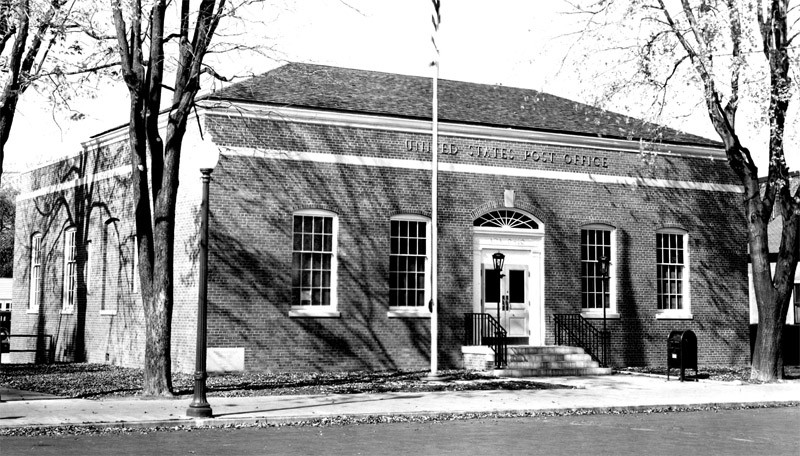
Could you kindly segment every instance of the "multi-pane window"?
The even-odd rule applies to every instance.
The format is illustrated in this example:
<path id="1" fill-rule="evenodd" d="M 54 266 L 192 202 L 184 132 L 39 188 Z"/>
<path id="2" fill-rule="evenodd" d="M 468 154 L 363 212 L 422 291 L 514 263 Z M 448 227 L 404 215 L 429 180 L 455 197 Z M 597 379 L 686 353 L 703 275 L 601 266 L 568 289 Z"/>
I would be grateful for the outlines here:
<path id="1" fill-rule="evenodd" d="M 86 290 L 87 295 L 91 293 L 92 275 L 93 245 L 90 239 L 85 242 L 85 248 L 86 256 L 85 263 L 83 266 L 84 271 L 83 273 Z"/>
<path id="2" fill-rule="evenodd" d="M 32 236 L 31 241 L 31 259 L 30 282 L 30 293 L 28 307 L 28 311 L 37 311 L 41 300 L 42 270 L 42 235 L 38 233 Z"/>
<path id="3" fill-rule="evenodd" d="M 390 259 L 389 272 L 390 306 L 411 308 L 426 306 L 426 288 L 427 280 L 426 275 L 427 249 L 427 221 L 410 219 L 392 219 L 390 229 Z"/>
<path id="4" fill-rule="evenodd" d="M 64 283 L 63 306 L 62 311 L 69 312 L 73 311 L 77 295 L 77 261 L 75 237 L 76 231 L 74 226 L 65 230 L 64 235 Z"/>
<path id="5" fill-rule="evenodd" d="M 581 305 L 583 310 L 611 308 L 611 296 L 609 284 L 612 279 L 605 279 L 601 272 L 599 260 L 603 256 L 612 261 L 612 232 L 609 228 L 589 228 L 581 229 L 581 286 L 582 298 Z"/>
<path id="6" fill-rule="evenodd" d="M 657 270 L 657 309 L 662 310 L 684 310 L 685 290 L 686 257 L 685 244 L 685 233 L 665 232 L 656 234 L 657 246 L 656 256 Z"/>
<path id="7" fill-rule="evenodd" d="M 322 211 L 295 214 L 293 218 L 293 255 L 292 278 L 292 306 L 332 306 L 334 301 L 333 292 L 335 261 L 335 217 L 321 212 Z"/>
<path id="8" fill-rule="evenodd" d="M 100 310 L 101 314 L 112 315 L 116 313 L 119 298 L 119 294 L 125 290 L 120 274 L 124 271 L 121 267 L 122 259 L 120 255 L 121 247 L 119 241 L 119 220 L 113 218 L 106 221 L 103 227 L 101 244 L 100 245 L 100 266 L 98 283 L 100 287 L 97 291 L 100 295 Z"/>
<path id="9" fill-rule="evenodd" d="M 133 255 L 131 267 L 131 291 L 134 293 L 138 293 L 139 287 L 139 250 L 138 239 L 135 234 L 130 237 L 131 243 L 131 248 Z"/>

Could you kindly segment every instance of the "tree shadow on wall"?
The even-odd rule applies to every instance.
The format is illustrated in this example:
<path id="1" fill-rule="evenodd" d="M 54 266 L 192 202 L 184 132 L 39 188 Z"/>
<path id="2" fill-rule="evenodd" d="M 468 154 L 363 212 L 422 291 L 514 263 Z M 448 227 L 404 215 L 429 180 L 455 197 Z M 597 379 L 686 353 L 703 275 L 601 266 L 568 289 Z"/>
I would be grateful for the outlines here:
<path id="1" fill-rule="evenodd" d="M 388 318 L 388 280 L 390 216 L 396 214 L 429 214 L 429 197 L 414 198 L 415 191 L 421 195 L 427 192 L 411 189 L 404 195 L 396 189 L 407 188 L 412 181 L 424 190 L 429 173 L 372 167 L 354 166 L 223 156 L 212 185 L 212 195 L 231 195 L 225 204 L 212 204 L 210 257 L 211 307 L 213 316 L 226 330 L 211 329 L 209 344 L 222 343 L 234 345 L 240 342 L 246 346 L 254 369 L 379 369 L 418 368 L 427 362 L 430 345 L 429 319 Z M 302 209 L 324 209 L 336 213 L 339 221 L 337 290 L 339 318 L 288 318 L 292 300 L 292 212 Z M 343 144 L 362 142 L 350 129 L 329 128 L 314 135 L 315 144 L 324 143 L 323 151 L 339 151 Z M 307 137 L 290 126 L 277 124 L 271 132 L 291 139 L 289 149 L 311 150 Z M 275 182 L 288 182 L 281 189 Z"/>
<path id="2" fill-rule="evenodd" d="M 662 365 L 666 363 L 666 345 L 670 331 L 691 329 L 698 335 L 698 356 L 707 362 L 724 363 L 740 363 L 746 360 L 748 296 L 747 287 L 746 230 L 741 208 L 741 195 L 728 192 L 647 187 L 634 187 L 630 190 L 645 208 L 654 207 L 656 212 L 632 208 L 631 213 L 639 217 L 640 221 L 652 226 L 651 247 L 645 249 L 643 255 L 653 266 L 644 271 L 631 270 L 630 265 L 636 256 L 643 256 L 636 249 L 629 232 L 619 233 L 620 253 L 627 257 L 619 271 L 620 302 L 623 336 L 621 359 L 628 365 Z M 693 318 L 689 320 L 655 320 L 657 310 L 655 254 L 656 250 L 655 231 L 665 228 L 679 228 L 687 231 L 689 244 L 685 247 L 689 260 L 685 273 L 689 274 L 690 285 L 688 291 Z M 659 177 L 699 183 L 736 183 L 723 164 L 705 159 L 659 157 Z M 655 352 L 642 352 L 641 347 L 656 347 Z M 654 176 L 649 168 L 641 177 Z M 680 166 L 680 160 L 686 160 L 691 166 Z M 644 294 L 636 288 L 650 290 Z"/>
<path id="3" fill-rule="evenodd" d="M 99 180 L 89 177 L 119 165 L 119 157 L 107 149 L 94 149 L 32 172 L 32 189 L 58 185 L 62 187 L 44 195 L 33 197 L 23 219 L 23 227 L 17 231 L 22 253 L 18 258 L 21 264 L 17 269 L 18 275 L 30 281 L 31 235 L 41 233 L 44 250 L 40 288 L 42 296 L 35 326 L 28 329 L 41 336 L 52 336 L 52 347 L 47 347 L 45 337 L 38 337 L 37 360 L 42 360 L 44 352 L 51 351 L 50 358 L 61 361 L 84 361 L 88 360 L 87 335 L 87 323 L 89 299 L 89 286 L 105 288 L 116 284 L 106 284 L 105 278 L 87 277 L 87 273 L 97 273 L 97 258 L 90 258 L 90 243 L 97 244 L 98 220 L 125 216 L 128 179 L 120 176 Z M 74 229 L 74 261 L 70 267 L 74 268 L 74 284 L 70 294 L 67 260 L 65 256 L 65 234 L 66 229 Z M 122 244 L 111 247 L 120 251 L 114 257 L 125 257 Z"/>

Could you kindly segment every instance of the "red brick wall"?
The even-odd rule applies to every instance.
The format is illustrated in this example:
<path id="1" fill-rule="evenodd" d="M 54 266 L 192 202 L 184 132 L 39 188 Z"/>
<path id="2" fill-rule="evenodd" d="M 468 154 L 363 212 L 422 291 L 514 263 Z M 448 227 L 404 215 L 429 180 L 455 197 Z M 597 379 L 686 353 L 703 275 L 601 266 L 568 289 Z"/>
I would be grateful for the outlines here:
<path id="1" fill-rule="evenodd" d="M 747 293 L 745 243 L 740 194 L 503 175 L 506 169 L 536 169 L 595 175 L 732 184 L 736 182 L 725 161 L 450 137 L 442 136 L 443 144 L 456 144 L 460 152 L 439 155 L 443 166 L 475 164 L 500 167 L 497 174 L 441 171 L 439 212 L 440 366 L 453 368 L 462 364 L 463 313 L 472 311 L 472 224 L 475 213 L 502 206 L 504 189 L 515 190 L 517 204 L 542 220 L 545 230 L 545 303 L 547 343 L 553 343 L 552 314 L 580 312 L 580 227 L 588 223 L 605 223 L 617 228 L 617 307 L 621 318 L 610 321 L 613 360 L 616 365 L 665 364 L 667 334 L 674 329 L 693 329 L 698 336 L 700 364 L 747 362 Z M 392 215 L 407 213 L 430 215 L 430 172 L 423 170 L 295 161 L 227 153 L 214 173 L 211 191 L 209 347 L 245 347 L 245 368 L 253 370 L 427 369 L 430 344 L 429 319 L 388 317 L 389 220 Z M 141 365 L 144 337 L 140 296 L 130 291 L 130 236 L 134 231 L 127 173 L 86 187 L 75 187 L 21 200 L 18 206 L 13 332 L 52 335 L 57 360 L 85 359 L 127 365 Z M 428 161 L 430 153 L 415 146 L 429 136 L 402 132 L 215 117 L 208 124 L 216 142 L 231 147 Z M 311 208 L 326 209 L 338 214 L 338 318 L 290 318 L 292 211 Z M 186 169 L 182 174 L 176 225 L 173 356 L 175 370 L 193 370 L 197 296 L 197 225 L 200 177 Z M 655 320 L 655 231 L 666 226 L 679 226 L 690 233 L 692 320 Z M 91 239 L 95 246 L 93 293 L 82 297 L 75 315 L 60 314 L 63 283 L 63 226 L 71 219 L 80 227 L 80 240 Z M 24 193 L 123 164 L 128 158 L 124 141 L 30 173 Z M 38 314 L 25 313 L 29 290 L 30 235 L 43 232 L 46 256 L 45 298 Z M 101 229 L 109 219 L 118 219 L 119 240 L 107 263 L 118 266 L 99 278 Z M 100 315 L 100 300 L 118 307 L 115 316 Z M 591 166 L 574 165 L 575 155 L 586 155 Z M 553 163 L 543 163 L 542 156 L 554 158 Z"/>
<path id="2" fill-rule="evenodd" d="M 210 346 L 245 347 L 247 369 L 263 370 L 427 368 L 430 343 L 428 320 L 388 318 L 388 283 L 389 217 L 399 213 L 430 214 L 430 175 L 428 171 L 292 161 L 225 155 L 216 173 L 214 193 L 225 199 L 213 205 L 212 308 Z M 665 364 L 667 336 L 672 329 L 692 329 L 698 334 L 700 363 L 739 363 L 747 361 L 747 310 L 745 240 L 739 194 L 498 175 L 442 172 L 440 176 L 440 363 L 444 366 L 459 366 L 464 312 L 472 312 L 472 211 L 502 205 L 504 189 L 515 190 L 518 205 L 531 209 L 545 224 L 545 300 L 547 343 L 553 343 L 551 316 L 555 313 L 580 312 L 580 225 L 602 222 L 617 227 L 617 304 L 620 320 L 610 321 L 613 360 L 616 365 Z M 651 157 L 629 152 L 604 151 L 445 137 L 441 142 L 458 144 L 459 155 L 440 155 L 440 161 L 517 168 L 541 168 L 563 171 L 730 184 L 736 182 L 724 161 L 670 156 Z M 407 151 L 406 140 L 425 141 L 425 136 L 374 130 L 215 118 L 214 139 L 227 146 L 359 156 L 426 160 L 428 151 Z M 327 209 L 339 214 L 339 318 L 287 318 L 290 308 L 291 212 L 307 208 Z M 678 226 L 690 232 L 692 320 L 655 320 L 655 231 L 666 226 Z M 594 155 L 609 163 L 608 168 L 565 165 L 563 155 Z M 477 147 L 515 149 L 515 160 L 477 157 Z M 548 165 L 520 160 L 526 149 L 553 155 L 555 163 Z M 464 151 L 473 146 L 473 157 Z"/>
<path id="3" fill-rule="evenodd" d="M 56 361 L 74 361 L 107 362 L 123 365 L 141 365 L 143 341 L 142 316 L 139 294 L 132 291 L 134 228 L 128 191 L 129 182 L 126 174 L 95 181 L 87 185 L 69 185 L 57 191 L 33 197 L 28 193 L 61 183 L 111 170 L 124 164 L 126 149 L 122 142 L 85 153 L 32 171 L 22 177 L 22 199 L 17 204 L 14 299 L 16 304 L 12 321 L 12 334 L 49 336 L 48 342 L 36 344 L 35 339 L 26 339 L 28 348 L 37 348 L 41 357 L 42 351 L 51 339 L 52 358 Z M 64 228 L 76 226 L 78 291 L 73 313 L 62 313 L 64 274 Z M 42 234 L 44 276 L 42 283 L 43 296 L 38 312 L 29 312 L 30 284 L 31 237 L 36 231 Z M 86 241 L 92 241 L 90 276 L 86 277 L 87 267 Z M 18 361 L 33 360 L 35 353 L 17 353 Z M 117 312 L 101 313 L 101 303 L 109 310 Z"/>
<path id="4" fill-rule="evenodd" d="M 40 359 L 45 355 L 44 350 L 49 343 L 54 361 L 84 361 L 141 367 L 144 355 L 144 316 L 139 289 L 133 289 L 134 233 L 133 204 L 130 184 L 127 141 L 122 140 L 32 171 L 22 177 L 23 197 L 17 204 L 14 299 L 17 304 L 12 319 L 12 334 L 49 336 L 44 342 L 31 338 L 15 338 L 16 347 L 36 350 Z M 197 233 L 196 222 L 199 183 L 187 178 L 179 195 L 176 218 L 175 280 L 172 346 L 175 370 L 189 371 L 193 368 L 197 297 L 196 278 Z M 63 230 L 68 226 L 76 226 L 78 281 L 78 297 L 74 312 L 69 314 L 62 313 L 64 273 L 64 247 Z M 44 270 L 43 295 L 38 312 L 27 312 L 30 295 L 31 236 L 37 232 L 43 235 Z M 56 184 L 117 169 L 116 175 L 96 180 L 88 185 L 69 185 L 39 196 L 31 196 L 30 192 L 45 189 Z M 22 362 L 35 360 L 36 352 L 14 354 L 16 360 Z M 87 265 L 86 241 L 92 241 L 90 277 L 86 277 Z"/>

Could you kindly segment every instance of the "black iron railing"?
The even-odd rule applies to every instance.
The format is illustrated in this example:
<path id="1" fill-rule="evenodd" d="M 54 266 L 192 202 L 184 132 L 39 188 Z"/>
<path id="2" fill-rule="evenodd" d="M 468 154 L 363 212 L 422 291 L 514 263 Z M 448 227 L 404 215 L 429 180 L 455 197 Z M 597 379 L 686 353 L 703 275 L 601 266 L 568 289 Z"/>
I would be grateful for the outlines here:
<path id="1" fill-rule="evenodd" d="M 52 335 L 34 335 L 10 334 L 9 337 L 11 348 L 9 353 L 22 352 L 34 353 L 34 361 L 37 363 L 50 363 L 54 362 L 54 349 Z M 12 341 L 15 339 L 19 339 L 32 340 L 32 343 L 17 344 Z M 24 348 L 16 348 L 21 345 Z"/>
<path id="2" fill-rule="evenodd" d="M 603 367 L 607 367 L 607 338 L 603 338 L 603 332 L 597 329 L 582 316 L 579 314 L 553 314 L 556 345 L 564 345 L 581 347 L 596 361 Z"/>
<path id="3" fill-rule="evenodd" d="M 495 353 L 495 368 L 500 369 L 508 366 L 508 351 L 507 332 L 492 315 L 485 313 L 465 313 L 465 334 L 464 345 L 482 345 L 489 346 Z"/>

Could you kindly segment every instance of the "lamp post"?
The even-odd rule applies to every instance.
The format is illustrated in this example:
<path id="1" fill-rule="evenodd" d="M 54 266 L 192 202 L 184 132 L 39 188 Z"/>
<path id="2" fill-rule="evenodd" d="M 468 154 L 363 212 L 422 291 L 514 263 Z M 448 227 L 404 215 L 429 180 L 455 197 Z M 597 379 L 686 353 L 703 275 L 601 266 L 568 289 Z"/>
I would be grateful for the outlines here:
<path id="1" fill-rule="evenodd" d="M 606 323 L 607 317 L 606 312 L 607 303 L 605 294 L 608 290 L 609 269 L 610 259 L 604 255 L 600 255 L 598 262 L 600 269 L 600 273 L 603 280 L 603 293 L 602 297 L 603 313 L 603 359 L 604 367 L 607 367 L 607 340 Z"/>
<path id="2" fill-rule="evenodd" d="M 494 270 L 497 274 L 499 283 L 498 284 L 499 295 L 497 305 L 497 329 L 495 336 L 499 345 L 502 334 L 501 332 L 500 319 L 501 307 L 503 299 L 502 292 L 502 279 L 504 276 L 502 272 L 505 255 L 500 252 L 497 252 L 492 255 Z M 496 360 L 496 368 L 499 368 L 500 364 Z"/>
<path id="3" fill-rule="evenodd" d="M 219 159 L 219 149 L 211 142 L 210 137 L 208 141 L 184 143 L 183 148 L 196 163 L 201 173 L 202 191 L 201 209 L 199 271 L 197 324 L 196 343 L 196 365 L 194 377 L 194 396 L 186 412 L 188 417 L 211 417 L 213 413 L 211 407 L 206 398 L 206 354 L 207 318 L 208 246 L 209 185 L 211 180 L 211 175 Z"/>

